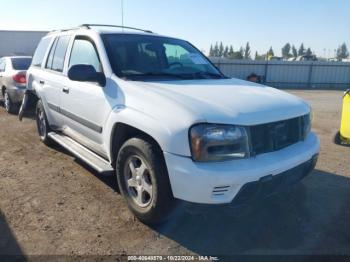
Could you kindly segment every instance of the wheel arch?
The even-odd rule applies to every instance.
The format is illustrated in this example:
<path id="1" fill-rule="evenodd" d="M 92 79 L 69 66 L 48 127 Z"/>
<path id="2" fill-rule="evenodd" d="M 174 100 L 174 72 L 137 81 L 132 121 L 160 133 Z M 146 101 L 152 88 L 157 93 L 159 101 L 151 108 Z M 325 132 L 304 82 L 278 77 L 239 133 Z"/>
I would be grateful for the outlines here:
<path id="1" fill-rule="evenodd" d="M 159 151 L 159 152 L 163 152 L 161 145 L 159 143 L 153 136 L 142 130 L 122 122 L 118 122 L 113 125 L 111 136 L 110 147 L 110 152 L 111 160 L 113 167 L 115 167 L 118 154 L 120 149 L 125 142 L 130 139 L 136 137 L 141 137 L 151 142 L 156 146 Z M 165 161 L 163 154 L 161 154 L 162 159 Z"/>

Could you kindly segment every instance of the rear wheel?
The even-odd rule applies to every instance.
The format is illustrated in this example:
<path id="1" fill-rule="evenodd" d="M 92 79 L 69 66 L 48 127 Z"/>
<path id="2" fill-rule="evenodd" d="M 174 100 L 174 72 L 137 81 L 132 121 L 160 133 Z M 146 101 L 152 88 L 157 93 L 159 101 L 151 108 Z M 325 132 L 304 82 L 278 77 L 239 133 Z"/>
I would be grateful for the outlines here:
<path id="1" fill-rule="evenodd" d="M 6 89 L 4 91 L 4 104 L 5 110 L 9 113 L 14 114 L 18 108 L 16 106 L 12 101 Z"/>
<path id="2" fill-rule="evenodd" d="M 119 188 L 127 203 L 129 208 L 139 220 L 146 224 L 157 224 L 163 222 L 170 216 L 176 205 L 176 201 L 173 197 L 167 171 L 161 150 L 150 140 L 143 138 L 132 138 L 125 143 L 120 150 L 117 161 L 116 168 Z"/>
<path id="3" fill-rule="evenodd" d="M 39 100 L 36 107 L 36 120 L 37 128 L 40 139 L 43 143 L 47 145 L 51 145 L 52 144 L 52 140 L 48 137 L 48 133 L 52 131 L 51 130 L 48 122 L 47 119 L 43 105 L 41 100 Z"/>

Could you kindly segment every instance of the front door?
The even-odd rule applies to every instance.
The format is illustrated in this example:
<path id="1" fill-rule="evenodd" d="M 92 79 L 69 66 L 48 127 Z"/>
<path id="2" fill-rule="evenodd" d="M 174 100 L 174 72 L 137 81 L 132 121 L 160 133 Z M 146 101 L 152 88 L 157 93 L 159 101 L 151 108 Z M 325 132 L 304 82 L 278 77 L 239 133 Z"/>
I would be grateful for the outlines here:
<path id="1" fill-rule="evenodd" d="M 106 156 L 103 146 L 103 141 L 102 136 L 104 124 L 111 110 L 111 107 L 107 101 L 106 94 L 107 87 L 100 87 L 97 83 L 89 82 L 78 82 L 67 79 L 65 90 L 62 94 L 61 105 L 61 112 L 64 116 L 64 132 L 69 136 L 96 152 L 104 156 Z M 102 64 L 99 58 L 98 53 L 93 41 L 89 38 L 77 36 L 73 43 L 68 68 L 74 65 L 83 64 L 93 65 L 97 72 L 103 72 Z"/>

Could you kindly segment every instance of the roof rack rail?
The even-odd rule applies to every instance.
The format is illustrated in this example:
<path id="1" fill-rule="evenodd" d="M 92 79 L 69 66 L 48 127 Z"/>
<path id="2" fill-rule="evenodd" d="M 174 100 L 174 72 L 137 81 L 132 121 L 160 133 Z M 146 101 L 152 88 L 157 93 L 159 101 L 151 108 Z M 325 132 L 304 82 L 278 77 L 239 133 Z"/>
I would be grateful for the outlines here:
<path id="1" fill-rule="evenodd" d="M 112 27 L 125 29 L 129 29 L 133 30 L 140 31 L 147 33 L 149 33 L 153 34 L 153 32 L 149 30 L 147 30 L 131 27 L 116 25 L 100 24 L 83 24 L 78 27 L 84 27 L 88 29 L 90 29 L 92 27 Z"/>
<path id="2" fill-rule="evenodd" d="M 60 32 L 64 32 L 68 31 L 81 29 L 83 27 L 89 28 L 83 25 L 81 26 L 70 28 L 62 29 L 54 30 L 50 31 L 49 34 L 51 33 Z"/>

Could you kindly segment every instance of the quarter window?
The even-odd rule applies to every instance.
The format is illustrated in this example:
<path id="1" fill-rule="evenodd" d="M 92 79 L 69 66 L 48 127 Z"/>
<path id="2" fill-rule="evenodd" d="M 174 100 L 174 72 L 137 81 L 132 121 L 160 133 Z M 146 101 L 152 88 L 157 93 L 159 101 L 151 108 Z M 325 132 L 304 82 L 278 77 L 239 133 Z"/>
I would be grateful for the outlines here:
<path id="1" fill-rule="evenodd" d="M 34 54 L 32 61 L 32 65 L 37 66 L 41 66 L 42 63 L 44 59 L 47 49 L 48 48 L 52 38 L 50 37 L 48 38 L 43 38 L 40 42 Z"/>
<path id="2" fill-rule="evenodd" d="M 88 65 L 92 65 L 95 69 L 98 72 L 102 72 L 102 68 L 98 55 L 94 46 L 92 42 L 88 40 L 84 39 L 76 39 L 74 42 L 72 50 L 70 59 L 69 68 L 74 65 L 83 64 Z"/>
<path id="3" fill-rule="evenodd" d="M 4 72 L 5 70 L 6 65 L 5 60 L 6 59 L 2 59 L 1 61 L 0 59 L 0 72 Z"/>

